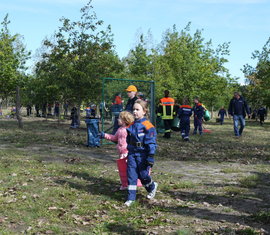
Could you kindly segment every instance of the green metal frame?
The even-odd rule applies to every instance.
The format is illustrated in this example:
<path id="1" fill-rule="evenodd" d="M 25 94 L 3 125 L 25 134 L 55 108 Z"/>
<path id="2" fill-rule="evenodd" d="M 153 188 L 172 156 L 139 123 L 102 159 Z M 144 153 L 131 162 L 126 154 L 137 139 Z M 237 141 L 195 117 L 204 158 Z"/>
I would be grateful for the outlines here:
<path id="1" fill-rule="evenodd" d="M 153 124 L 154 126 L 156 123 L 155 104 L 155 82 L 153 81 L 135 80 L 126 79 L 114 78 L 101 78 L 102 80 L 102 102 L 106 101 L 105 100 L 105 86 L 106 80 L 111 80 L 127 82 L 134 83 L 142 82 L 143 83 L 149 83 L 150 85 L 150 96 L 151 94 L 150 100 L 151 98 L 150 107 L 150 120 Z M 104 118 L 102 115 L 102 131 L 104 131 Z M 104 108 L 102 104 L 102 111 L 104 114 Z"/>

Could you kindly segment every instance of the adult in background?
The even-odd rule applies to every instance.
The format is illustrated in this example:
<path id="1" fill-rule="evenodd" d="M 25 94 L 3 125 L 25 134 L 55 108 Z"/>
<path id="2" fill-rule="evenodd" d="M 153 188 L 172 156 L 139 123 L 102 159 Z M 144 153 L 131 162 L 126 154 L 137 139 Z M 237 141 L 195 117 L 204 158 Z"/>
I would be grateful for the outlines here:
<path id="1" fill-rule="evenodd" d="M 59 105 L 60 107 L 59 102 L 56 102 L 54 108 L 54 115 L 57 117 L 59 117 L 60 112 L 60 108 Z"/>
<path id="2" fill-rule="evenodd" d="M 246 101 L 242 96 L 240 96 L 239 92 L 234 92 L 234 96 L 231 100 L 229 105 L 228 112 L 233 118 L 234 126 L 234 133 L 236 137 L 240 137 L 242 134 L 243 130 L 245 126 L 245 117 L 247 113 L 249 117 L 250 115 L 250 110 Z M 240 122 L 240 129 L 238 126 Z"/>
<path id="3" fill-rule="evenodd" d="M 32 107 L 29 103 L 26 107 L 27 112 L 27 116 L 30 116 L 32 113 Z"/>
<path id="4" fill-rule="evenodd" d="M 79 126 L 78 116 L 78 112 L 76 106 L 72 106 L 74 107 L 71 109 L 71 113 L 70 117 L 71 115 L 71 121 L 72 119 L 71 126 L 69 127 L 74 128 L 78 128 Z"/>
<path id="5" fill-rule="evenodd" d="M 265 108 L 264 107 L 260 107 L 258 110 L 257 115 L 259 116 L 260 120 L 260 125 L 262 126 L 265 120 L 265 117 L 267 113 Z"/>
<path id="6" fill-rule="evenodd" d="M 133 113 L 133 107 L 135 103 L 136 100 L 138 99 L 136 95 L 138 91 L 136 86 L 132 85 L 131 85 L 127 87 L 126 91 L 129 98 L 126 105 L 124 110 L 129 112 L 132 113 Z M 118 93 L 118 95 L 116 95 L 114 103 L 116 104 L 117 103 L 120 109 L 118 110 L 117 111 L 118 115 L 115 115 L 114 120 L 113 132 L 111 133 L 114 135 L 119 127 L 118 122 L 118 117 L 120 112 L 123 111 L 122 108 L 122 104 L 123 102 L 121 96 L 120 97 Z M 115 106 L 114 104 L 113 107 Z"/>
<path id="7" fill-rule="evenodd" d="M 125 107 L 125 111 L 129 111 L 129 112 L 133 113 L 133 107 L 136 100 L 138 99 L 136 95 L 138 91 L 136 86 L 132 85 L 130 85 L 126 90 L 127 94 L 129 98 Z"/>
<path id="8" fill-rule="evenodd" d="M 218 117 L 220 117 L 220 125 L 223 125 L 224 121 L 224 117 L 226 116 L 227 118 L 227 113 L 226 109 L 222 106 L 218 113 Z"/>
<path id="9" fill-rule="evenodd" d="M 204 134 L 203 133 L 202 126 L 203 118 L 205 113 L 205 109 L 199 101 L 199 99 L 200 98 L 196 97 L 194 99 L 194 104 L 195 104 L 193 108 L 194 116 L 194 128 L 193 135 L 196 135 L 198 130 L 200 135 Z"/>
<path id="10" fill-rule="evenodd" d="M 40 117 L 40 112 L 39 114 L 40 109 L 38 104 L 35 105 L 36 117 Z"/>
<path id="11" fill-rule="evenodd" d="M 68 102 L 65 102 L 64 105 L 64 117 L 67 117 L 68 115 Z"/>
<path id="12" fill-rule="evenodd" d="M 117 131 L 120 126 L 119 127 L 118 121 L 119 115 L 122 110 L 123 112 L 123 102 L 122 98 L 121 93 L 116 93 L 111 108 L 113 120 L 113 129 L 112 133 L 113 135 L 116 134 Z"/>
<path id="13" fill-rule="evenodd" d="M 160 103 L 158 109 L 158 114 L 156 115 L 161 116 L 161 117 L 164 123 L 165 132 L 163 137 L 166 138 L 170 138 L 171 136 L 171 128 L 174 116 L 176 114 L 175 111 L 175 101 L 173 98 L 169 97 L 169 93 L 170 94 L 168 90 L 165 90 L 164 93 L 164 98 L 160 99 Z"/>

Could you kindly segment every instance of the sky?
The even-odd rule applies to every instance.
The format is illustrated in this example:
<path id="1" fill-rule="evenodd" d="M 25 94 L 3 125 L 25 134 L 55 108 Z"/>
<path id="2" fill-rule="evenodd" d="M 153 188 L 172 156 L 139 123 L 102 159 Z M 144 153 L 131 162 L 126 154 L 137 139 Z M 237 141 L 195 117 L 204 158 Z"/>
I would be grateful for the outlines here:
<path id="1" fill-rule="evenodd" d="M 149 30 L 152 32 L 154 45 L 162 41 L 162 36 L 167 29 L 171 29 L 175 24 L 178 31 L 184 29 L 188 22 L 191 22 L 191 34 L 198 30 L 203 30 L 202 35 L 206 42 L 211 39 L 213 44 L 213 49 L 225 42 L 230 42 L 230 55 L 226 58 L 230 61 L 225 64 L 233 77 L 239 77 L 239 82 L 243 84 L 245 80 L 244 76 L 241 70 L 245 64 L 255 65 L 256 61 L 251 59 L 253 51 L 257 50 L 261 51 L 270 36 L 270 0 L 93 0 L 92 5 L 98 19 L 103 20 L 105 26 L 111 25 L 116 51 L 121 58 L 127 55 L 130 49 L 134 48 L 138 39 L 138 35 L 142 33 L 146 35 Z M 19 34 L 23 36 L 26 47 L 34 56 L 38 48 L 41 48 L 42 40 L 53 35 L 61 24 L 59 20 L 62 16 L 76 22 L 80 17 L 80 10 L 89 0 L 0 0 L 0 21 L 2 22 L 7 13 L 10 21 L 9 28 L 12 34 Z"/>

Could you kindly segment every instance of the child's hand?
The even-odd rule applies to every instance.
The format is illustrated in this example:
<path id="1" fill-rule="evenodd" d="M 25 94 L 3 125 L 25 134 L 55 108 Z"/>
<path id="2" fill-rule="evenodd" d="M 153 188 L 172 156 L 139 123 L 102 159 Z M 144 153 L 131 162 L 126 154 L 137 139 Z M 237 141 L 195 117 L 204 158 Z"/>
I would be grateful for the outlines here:
<path id="1" fill-rule="evenodd" d="M 123 159 L 127 157 L 127 154 L 120 154 L 120 159 Z"/>

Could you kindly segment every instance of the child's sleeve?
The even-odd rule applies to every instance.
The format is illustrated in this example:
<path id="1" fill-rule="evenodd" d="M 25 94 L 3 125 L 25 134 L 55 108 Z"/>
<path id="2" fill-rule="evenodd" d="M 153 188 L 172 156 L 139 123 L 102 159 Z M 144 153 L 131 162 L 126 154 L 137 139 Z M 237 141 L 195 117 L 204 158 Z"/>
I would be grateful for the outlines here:
<path id="1" fill-rule="evenodd" d="M 128 153 L 127 146 L 127 131 L 125 128 L 124 128 L 120 130 L 119 128 L 118 139 L 118 149 L 120 154 L 124 154 Z"/>
<path id="2" fill-rule="evenodd" d="M 153 128 L 146 129 L 145 137 L 144 142 L 144 143 L 147 147 L 148 153 L 146 154 L 150 155 L 154 155 L 156 151 L 157 144 L 156 143 L 156 135 L 157 135 L 155 127 L 151 127 Z"/>
<path id="3" fill-rule="evenodd" d="M 113 142 L 117 143 L 118 141 L 118 130 L 115 135 L 105 133 L 105 134 L 104 138 Z"/>

